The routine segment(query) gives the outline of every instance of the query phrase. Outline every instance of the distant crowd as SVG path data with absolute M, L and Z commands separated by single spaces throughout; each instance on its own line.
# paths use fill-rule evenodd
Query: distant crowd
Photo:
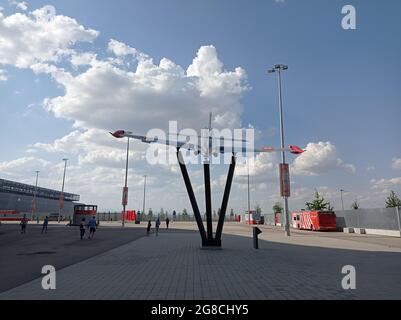
M 80 236 L 81 241 L 85 238 L 85 234 L 88 233 L 88 239 L 93 239 L 99 224 L 94 215 L 88 222 L 83 217 L 79 224 Z M 29 219 L 24 215 L 20 223 L 20 230 L 21 234 L 26 234 L 27 227 Z M 42 226 L 41 233 L 47 233 L 49 224 L 49 218 L 47 215 L 44 219 Z M 161 222 L 159 217 L 155 222 L 155 233 L 158 237 Z M 149 219 L 146 228 L 146 233 L 148 237 L 151 233 L 152 223 Z M 167 217 L 165 221 L 167 231 L 169 229 L 170 219 Z M 71 220 L 69 225 L 72 225 Z

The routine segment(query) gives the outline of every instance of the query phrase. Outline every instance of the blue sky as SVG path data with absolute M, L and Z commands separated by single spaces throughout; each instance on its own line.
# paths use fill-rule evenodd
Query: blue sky
M 31 12 L 46 5 L 54 5 L 58 15 L 74 18 L 77 24 L 100 32 L 91 42 L 79 41 L 69 47 L 79 53 L 88 52 L 97 53 L 99 61 L 113 55 L 107 50 L 110 39 L 114 39 L 151 57 L 156 66 L 164 56 L 186 70 L 202 46 L 213 45 L 226 72 L 233 71 L 240 66 L 246 73 L 246 78 L 241 78 L 249 88 L 232 98 L 243 108 L 237 115 L 242 126 L 251 125 L 264 132 L 257 145 L 279 145 L 278 126 L 277 86 L 276 77 L 267 74 L 267 69 L 276 63 L 288 63 L 289 69 L 283 76 L 286 142 L 306 147 L 309 143 L 314 154 L 294 162 L 293 189 L 295 195 L 291 206 L 300 209 L 316 187 L 331 200 L 335 207 L 339 207 L 339 188 L 351 191 L 347 195 L 347 207 L 353 199 L 358 198 L 364 207 L 382 207 L 385 196 L 391 190 L 401 193 L 401 149 L 399 129 L 401 90 L 401 40 L 401 4 L 397 1 L 303 1 L 287 0 L 280 2 L 272 0 L 258 1 L 93 1 L 28 1 L 26 11 L 16 7 L 18 2 L 1 0 L 3 19 L 18 13 L 30 16 Z M 12 59 L 0 56 L 0 70 L 4 70 L 7 80 L 0 82 L 1 152 L 0 159 L 0 173 L 2 177 L 30 182 L 34 181 L 34 166 L 43 167 L 43 185 L 59 188 L 60 159 L 64 156 L 71 158 L 72 172 L 77 177 L 66 184 L 67 191 L 80 193 L 86 202 L 95 202 L 106 209 L 119 208 L 120 197 L 117 183 L 123 164 L 120 160 L 112 165 L 117 179 L 105 201 L 92 190 L 105 188 L 101 177 L 87 183 L 87 175 L 102 176 L 109 166 L 95 159 L 86 162 L 67 147 L 49 152 L 39 147 L 33 147 L 36 143 L 51 144 L 75 130 L 82 132 L 92 129 L 109 130 L 101 122 L 90 121 L 85 126 L 73 125 L 75 121 L 89 118 L 75 112 L 72 118 L 66 110 L 55 116 L 55 107 L 49 111 L 42 107 L 44 99 L 64 96 L 66 87 L 47 72 L 32 72 L 31 64 L 38 61 L 63 68 L 75 75 L 87 70 L 72 68 L 68 54 L 57 61 L 47 61 L 38 56 L 22 67 L 16 66 Z M 162 181 L 173 181 L 180 187 L 180 176 L 162 168 L 150 167 L 139 160 L 132 172 L 132 204 L 141 203 L 139 193 L 143 173 L 151 176 L 150 185 L 154 184 L 153 207 L 173 208 L 176 203 L 163 196 L 168 193 Z M 256 171 L 253 186 L 253 204 L 260 203 L 267 212 L 275 201 L 279 201 L 276 174 L 277 158 L 269 157 L 261 159 L 261 171 Z M 356 8 L 357 30 L 341 29 L 341 10 L 344 4 L 352 4 Z M 230 205 L 241 212 L 247 201 L 242 198 L 243 181 L 239 178 Z M 190 124 L 192 111 L 189 106 L 184 112 Z M 190 208 L 185 196 L 179 206 Z M 142 110 L 150 119 L 155 110 Z M 222 175 L 225 169 L 216 167 L 216 175 Z M 147 127 L 139 123 L 139 134 Z M 133 117 L 131 130 L 138 126 Z M 123 153 L 123 145 L 119 145 L 118 152 Z M 221 184 L 216 184 L 216 190 L 221 191 Z M 197 121 L 208 123 L 206 117 Z M 68 108 L 68 98 L 62 107 Z

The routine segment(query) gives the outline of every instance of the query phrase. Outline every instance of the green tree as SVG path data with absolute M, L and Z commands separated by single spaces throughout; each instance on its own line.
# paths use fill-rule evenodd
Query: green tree
M 162 209 L 161 207 L 159 216 L 161 220 L 164 220 L 165 218 L 165 212 L 163 208 Z
M 234 212 L 233 208 L 231 208 L 230 215 L 232 218 L 234 216 Z
M 281 213 L 283 209 L 281 203 L 277 202 L 276 202 L 273 207 L 274 214 L 275 213 Z
M 351 205 L 351 209 L 358 210 L 360 207 L 360 205 L 356 199 Z
M 401 201 L 395 193 L 394 191 L 391 191 L 390 195 L 387 197 L 386 202 L 386 208 L 390 208 L 401 207 Z
M 189 217 L 188 214 L 187 210 L 185 207 L 182 212 L 182 219 L 183 221 L 187 221 Z
M 259 214 L 263 213 L 262 212 L 262 210 L 259 204 L 257 204 L 255 210 L 256 208 L 256 213 Z
M 151 219 L 152 219 L 153 215 L 153 212 L 151 208 L 149 208 L 148 214 L 148 218 Z
M 333 210 L 333 206 L 332 208 L 329 201 L 328 203 L 316 190 L 315 194 L 315 198 L 310 202 L 307 202 L 306 205 L 307 209 L 313 211 L 325 211 L 323 210 L 331 211 Z

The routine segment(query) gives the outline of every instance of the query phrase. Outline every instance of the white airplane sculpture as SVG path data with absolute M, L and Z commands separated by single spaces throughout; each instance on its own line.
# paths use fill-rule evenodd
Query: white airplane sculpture
M 291 145 L 286 148 L 263 147 L 255 149 L 237 145 L 240 143 L 247 143 L 247 140 L 237 139 L 228 139 L 232 146 L 223 146 L 212 148 L 212 140 L 220 140 L 220 142 L 224 142 L 224 138 L 216 137 L 211 136 L 212 132 L 212 128 L 211 124 L 212 120 L 212 114 L 210 114 L 208 131 L 209 135 L 204 137 L 196 136 L 198 142 L 194 143 L 190 141 L 191 135 L 172 134 L 178 138 L 176 140 L 166 139 L 160 139 L 157 137 L 151 137 L 133 134 L 131 131 L 120 130 L 110 133 L 113 137 L 121 139 L 127 137 L 142 141 L 149 144 L 154 143 L 162 144 L 176 147 L 178 149 L 182 148 L 193 151 L 195 155 L 201 154 L 206 157 L 210 155 L 217 157 L 219 153 L 232 153 L 234 154 L 239 152 L 246 153 L 256 153 L 279 152 L 289 152 L 298 155 L 306 151 L 296 145 Z M 202 139 L 206 140 L 207 148 L 202 148 Z M 186 137 L 185 141 L 181 141 L 180 137 Z
M 192 135 L 182 135 L 176 134 L 176 140 L 136 135 L 129 131 L 119 130 L 110 134 L 116 138 L 120 139 L 126 137 L 136 139 L 148 144 L 157 143 L 175 147 L 177 150 L 177 157 L 194 214 L 202 240 L 202 247 L 221 247 L 221 240 L 223 227 L 236 163 L 236 155 L 240 152 L 245 153 L 252 152 L 256 153 L 269 152 L 289 152 L 295 154 L 302 154 L 305 150 L 292 145 L 287 148 L 264 147 L 259 149 L 255 149 L 242 146 L 244 145 L 237 146 L 235 142 L 248 143 L 246 140 L 228 139 L 233 143 L 230 147 L 225 146 L 213 147 L 212 142 L 217 139 L 224 143 L 224 138 L 213 137 L 211 125 L 212 115 L 210 115 L 208 131 L 207 135 L 201 136 L 196 136 L 197 143 L 190 142 Z M 212 155 L 217 157 L 220 153 L 231 153 L 231 162 L 224 191 L 220 214 L 216 231 L 213 234 L 212 219 L 211 186 L 209 157 Z M 207 233 L 204 227 L 201 214 L 196 199 L 190 180 L 190 178 L 180 150 L 182 148 L 192 151 L 197 155 L 202 154 L 206 160 L 203 165 L 204 169 L 205 192 Z M 186 137 L 185 141 L 180 141 L 179 136 Z

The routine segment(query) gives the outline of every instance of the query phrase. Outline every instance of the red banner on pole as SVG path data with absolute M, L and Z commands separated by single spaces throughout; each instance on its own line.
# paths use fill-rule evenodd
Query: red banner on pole
M 124 187 L 123 189 L 122 204 L 122 205 L 126 206 L 128 203 L 128 187 Z
M 291 196 L 290 189 L 290 184 L 289 165 L 287 164 L 280 164 L 280 188 L 281 196 L 284 197 L 289 197 Z

